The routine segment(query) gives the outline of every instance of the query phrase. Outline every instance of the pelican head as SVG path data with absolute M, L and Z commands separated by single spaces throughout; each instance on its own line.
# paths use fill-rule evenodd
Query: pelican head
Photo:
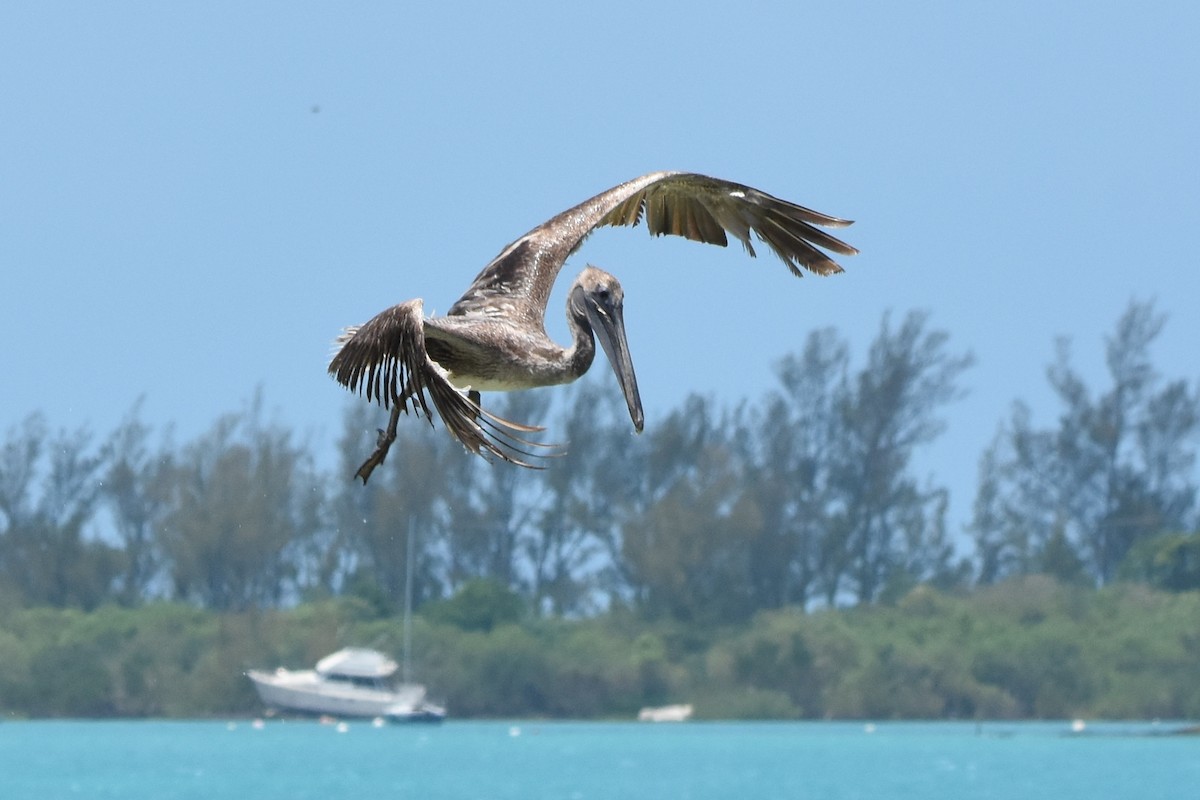
M 628 347 L 623 317 L 623 290 L 616 277 L 598 268 L 589 265 L 577 278 L 570 293 L 570 302 L 573 312 L 582 312 L 607 356 L 623 392 L 635 430 L 640 433 L 644 425 L 644 416 L 635 374 Z

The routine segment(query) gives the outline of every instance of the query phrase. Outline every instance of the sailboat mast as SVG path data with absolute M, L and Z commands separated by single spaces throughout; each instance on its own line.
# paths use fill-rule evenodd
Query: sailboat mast
M 403 622 L 403 640 L 402 677 L 405 684 L 411 683 L 411 624 L 412 602 L 412 580 L 415 526 L 414 518 L 410 515 L 406 539 L 405 580 L 405 592 Z

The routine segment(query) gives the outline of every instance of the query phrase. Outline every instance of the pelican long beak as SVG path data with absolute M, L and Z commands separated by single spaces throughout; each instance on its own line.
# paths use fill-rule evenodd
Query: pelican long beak
M 644 417 L 634 369 L 628 347 L 623 317 L 623 308 L 620 304 L 609 305 L 601 309 L 588 301 L 584 304 L 593 329 L 607 356 L 624 394 L 632 421 L 637 432 L 641 433 L 644 426 Z

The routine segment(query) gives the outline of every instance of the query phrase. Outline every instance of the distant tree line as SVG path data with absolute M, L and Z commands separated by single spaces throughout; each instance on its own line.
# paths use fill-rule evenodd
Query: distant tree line
M 87 430 L 55 430 L 38 414 L 8 429 L 0 446 L 0 606 L 82 608 L 171 600 L 218 612 L 287 607 L 301 601 L 344 596 L 360 598 L 385 613 L 402 604 L 409 536 L 417 607 L 489 586 L 518 597 L 535 617 L 584 616 L 615 607 L 647 620 L 713 624 L 742 621 L 768 609 L 891 603 L 921 584 L 949 591 L 1043 572 L 1065 582 L 1100 586 L 1121 578 L 1175 590 L 1200 588 L 1195 452 L 1200 392 L 1185 380 L 1166 380 L 1154 370 L 1149 351 L 1165 320 L 1150 304 L 1134 302 L 1105 342 L 1110 386 L 1089 388 L 1072 366 L 1065 342 L 1046 374 L 1063 407 L 1053 425 L 1038 427 L 1020 400 L 982 457 L 971 535 L 975 552 L 958 555 L 946 526 L 947 490 L 914 472 L 913 456 L 943 433 L 942 412 L 963 392 L 962 376 L 972 362 L 920 313 L 884 318 L 862 364 L 855 364 L 846 341 L 833 329 L 816 330 L 777 366 L 778 386 L 767 395 L 731 408 L 694 395 L 639 437 L 632 437 L 616 391 L 588 380 L 563 390 L 484 398 L 504 418 L 542 422 L 571 448 L 541 472 L 485 463 L 421 420 L 407 420 L 387 462 L 365 488 L 349 477 L 371 447 L 382 413 L 360 401 L 348 406 L 336 467 L 319 467 L 311 448 L 285 427 L 266 419 L 259 400 L 218 420 L 197 439 L 179 445 L 145 425 L 136 406 L 117 430 L 102 439 Z
M 1199 648 L 1200 592 L 1167 593 L 1124 581 L 1098 590 L 1028 575 L 959 595 L 919 586 L 894 603 L 804 613 L 795 607 L 761 612 L 737 624 L 701 626 L 669 619 L 638 620 L 628 608 L 582 619 L 528 618 L 515 594 L 485 580 L 471 581 L 451 599 L 427 602 L 411 625 L 414 673 L 456 718 L 634 718 L 642 706 L 689 701 L 699 718 L 808 719 L 1195 719 L 1200 718 L 1200 684 L 1195 679 Z M 67 608 L 0 608 L 0 719 L 32 717 L 195 717 L 259 715 L 264 710 L 244 672 L 248 667 L 307 666 L 339 647 L 356 642 L 399 655 L 405 631 L 397 616 L 382 615 L 361 597 L 343 596 L 267 611 L 217 612 L 178 602 L 153 602 L 131 609 L 110 604 L 89 612 Z

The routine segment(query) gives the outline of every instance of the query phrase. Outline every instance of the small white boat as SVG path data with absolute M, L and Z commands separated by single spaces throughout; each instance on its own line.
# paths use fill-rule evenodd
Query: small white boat
M 424 685 L 405 683 L 393 686 L 386 681 L 397 671 L 397 663 L 378 651 L 361 648 L 345 648 L 321 659 L 314 670 L 289 670 L 281 667 L 273 671 L 251 670 L 247 672 L 264 704 L 269 707 L 285 711 L 337 717 L 380 718 L 395 722 L 424 721 L 436 722 L 445 719 L 445 709 L 426 700 Z
M 694 707 L 690 704 L 679 704 L 656 707 L 646 707 L 639 710 L 638 721 L 657 722 L 684 722 L 691 718 Z

